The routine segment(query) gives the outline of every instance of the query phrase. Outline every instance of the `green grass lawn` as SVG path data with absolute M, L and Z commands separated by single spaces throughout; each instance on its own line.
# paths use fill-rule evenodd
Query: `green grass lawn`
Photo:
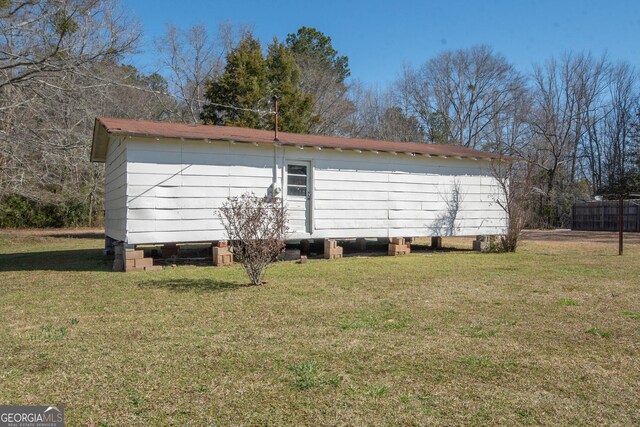
M 619 258 L 612 234 L 564 233 L 553 241 L 554 233 L 530 233 L 516 254 L 482 254 L 464 251 L 416 253 L 400 257 L 352 257 L 334 261 L 312 260 L 303 265 L 282 261 L 268 270 L 266 286 L 250 287 L 240 267 L 182 267 L 155 272 L 126 274 L 109 272 L 110 263 L 101 256 L 102 241 L 90 233 L 77 237 L 0 231 L 0 404 L 64 404 L 67 425 L 481 425 L 493 424 L 629 425 L 640 424 L 640 241 L 636 235 Z M 471 246 L 470 240 L 445 239 L 445 245 Z

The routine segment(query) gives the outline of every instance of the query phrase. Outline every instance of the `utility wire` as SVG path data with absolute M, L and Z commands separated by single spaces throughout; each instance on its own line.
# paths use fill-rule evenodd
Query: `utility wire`
M 85 77 L 94 79 L 102 82 L 105 84 L 87 86 L 83 88 L 101 87 L 113 85 L 130 88 L 151 94 L 167 96 L 179 100 L 195 102 L 201 105 L 205 104 L 212 105 L 217 107 L 231 109 L 239 111 L 244 111 L 256 113 L 263 115 L 275 115 L 275 111 L 249 108 L 210 102 L 200 99 L 184 97 L 177 94 L 172 94 L 168 92 L 160 91 L 114 81 L 94 75 L 89 75 L 82 73 L 78 73 Z M 66 90 L 48 82 L 40 81 L 42 83 L 56 88 L 62 90 Z

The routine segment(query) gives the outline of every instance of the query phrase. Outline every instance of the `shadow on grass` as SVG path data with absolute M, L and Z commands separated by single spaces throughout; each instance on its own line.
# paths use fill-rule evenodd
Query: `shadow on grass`
M 343 247 L 344 251 L 343 258 L 356 257 L 385 257 L 389 256 L 386 244 L 384 247 L 372 249 L 368 247 L 365 251 L 359 250 L 356 248 L 350 247 L 352 248 Z M 472 252 L 472 249 L 449 247 L 445 247 L 437 249 L 433 249 L 427 245 L 423 245 L 411 244 L 410 249 L 412 253 L 427 253 L 450 252 Z M 316 258 L 323 258 L 322 253 Z
M 103 257 L 101 249 L 81 249 L 77 250 L 69 250 L 17 253 L 5 254 L 0 254 L 0 271 L 43 271 L 47 270 L 58 271 L 111 271 L 113 263 L 113 259 Z
M 358 247 L 355 243 L 347 241 L 338 243 L 343 249 L 343 258 L 354 257 L 384 257 L 388 256 L 388 244 L 384 244 L 368 242 L 364 250 Z M 438 249 L 434 249 L 429 245 L 423 245 L 414 243 L 410 245 L 411 253 L 424 253 L 447 252 L 472 252 L 471 244 L 468 248 L 450 247 L 443 247 Z M 323 247 L 317 245 L 312 247 L 311 254 L 312 254 L 311 258 L 319 259 L 323 258 Z M 289 248 L 299 248 L 299 245 L 288 245 Z
M 161 280 L 147 281 L 137 284 L 141 288 L 148 288 L 165 289 L 177 292 L 220 292 L 233 290 L 243 288 L 251 287 L 252 285 L 228 281 L 207 279 L 165 279 Z
M 86 232 L 84 233 L 73 233 L 63 234 L 65 233 L 46 234 L 45 237 L 55 238 L 76 239 L 105 239 L 105 233 L 91 232 Z
M 443 247 L 435 249 L 428 245 L 411 244 L 411 249 L 412 253 L 423 253 L 446 252 L 473 252 L 473 249 L 471 247 L 467 248 L 453 247 Z

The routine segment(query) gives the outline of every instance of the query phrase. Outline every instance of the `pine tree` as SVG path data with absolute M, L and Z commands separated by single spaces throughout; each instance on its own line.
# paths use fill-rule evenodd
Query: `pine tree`
M 347 56 L 340 56 L 336 50 L 332 46 L 331 38 L 315 28 L 302 26 L 295 34 L 289 34 L 286 39 L 286 45 L 297 55 L 312 57 L 331 68 L 337 73 L 339 81 L 342 83 L 350 74 Z
M 221 76 L 210 82 L 205 96 L 210 103 L 203 107 L 202 119 L 205 123 L 246 127 L 260 129 L 273 129 L 275 120 L 274 115 L 265 113 L 270 107 L 269 103 L 274 95 L 280 99 L 279 108 L 279 130 L 303 133 L 308 132 L 310 125 L 315 119 L 311 112 L 313 100 L 311 96 L 304 93 L 300 87 L 300 70 L 290 50 L 276 39 L 269 45 L 266 59 L 263 55 L 260 43 L 249 34 L 227 56 L 227 63 Z M 246 109 L 263 111 L 247 111 Z
M 267 125 L 264 115 L 257 112 L 221 107 L 221 105 L 259 110 L 265 108 L 268 102 L 267 91 L 267 70 L 260 43 L 250 35 L 242 39 L 236 48 L 230 51 L 226 58 L 226 66 L 222 75 L 210 82 L 205 97 L 211 103 L 203 106 L 202 120 L 206 123 L 220 125 L 226 125 L 255 128 L 262 128 Z
M 312 114 L 312 106 L 313 100 L 311 96 L 303 92 L 299 84 L 301 73 L 290 50 L 283 44 L 274 39 L 273 43 L 269 46 L 266 61 L 269 85 L 271 94 L 279 97 L 279 120 L 280 130 L 301 133 L 309 132 L 309 124 L 316 119 Z
M 439 110 L 428 114 L 427 127 L 427 138 L 429 142 L 440 144 L 450 144 L 450 123 L 449 118 L 441 111 Z
M 350 74 L 347 57 L 339 55 L 332 45 L 331 38 L 314 28 L 302 27 L 295 33 L 289 34 L 286 39 L 286 47 L 292 52 L 297 64 L 301 70 L 300 85 L 303 91 L 312 97 L 312 111 L 314 115 L 310 129 L 310 133 L 333 134 L 343 134 L 348 131 L 349 123 L 347 119 L 353 112 L 355 107 L 348 95 L 349 88 L 346 83 L 346 79 Z

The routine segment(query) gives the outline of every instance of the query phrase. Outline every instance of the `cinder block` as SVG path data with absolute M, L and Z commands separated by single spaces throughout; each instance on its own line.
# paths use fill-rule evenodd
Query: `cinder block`
M 162 270 L 162 266 L 146 266 L 142 268 L 144 268 L 144 271 L 157 271 Z
M 145 267 L 133 267 L 126 270 L 127 273 L 134 272 L 141 272 L 145 270 Z
M 302 255 L 301 257 L 300 255 L 300 261 L 299 259 L 300 264 L 305 264 L 309 261 L 308 260 L 307 256 Z
M 213 262 L 215 266 L 223 266 L 232 265 L 233 263 L 233 256 L 230 252 L 229 254 L 220 255 L 216 256 L 213 257 Z
M 324 242 L 324 247 L 325 251 L 326 251 L 337 248 L 337 241 L 332 239 L 325 239 Z
M 397 245 L 404 245 L 405 243 L 405 239 L 402 237 L 392 237 L 390 240 L 390 244 Z
M 442 237 L 438 236 L 432 236 L 431 239 L 431 248 L 434 249 L 441 249 L 442 247 Z
M 212 254 L 213 256 L 226 255 L 231 253 L 228 247 L 213 247 L 212 250 Z
M 137 265 L 135 265 L 136 261 L 135 259 L 127 259 L 129 260 L 124 260 L 125 265 L 125 269 L 133 268 Z
M 409 245 L 399 244 L 395 244 L 391 243 L 388 247 L 388 255 L 393 256 L 401 255 L 405 255 L 410 253 L 410 249 Z
M 474 251 L 485 252 L 491 251 L 492 247 L 495 243 L 498 237 L 494 235 L 477 235 L 475 241 L 473 241 L 472 248 Z
M 228 247 L 212 247 L 212 253 L 213 261 L 214 265 L 219 266 L 229 265 L 233 264 L 233 255 L 230 251 Z
M 125 253 L 125 259 L 137 259 L 144 258 L 144 251 L 142 250 L 137 250 L 127 249 Z
M 491 247 L 491 242 L 489 241 L 484 241 L 474 240 L 473 243 L 472 247 L 474 251 L 483 252 L 490 251 Z
M 336 247 L 329 251 L 324 253 L 324 258 L 327 259 L 338 259 L 343 257 L 343 248 L 341 247 Z
M 217 242 L 216 246 L 219 248 L 224 248 L 228 247 L 228 241 L 224 240 L 221 240 Z
M 140 258 L 134 260 L 134 267 L 148 267 L 153 266 L 153 259 L 151 258 Z M 131 260 L 126 260 L 129 261 Z
M 343 248 L 338 246 L 337 245 L 337 241 L 332 239 L 325 239 L 324 244 L 324 259 L 333 259 L 342 258 L 343 252 Z

